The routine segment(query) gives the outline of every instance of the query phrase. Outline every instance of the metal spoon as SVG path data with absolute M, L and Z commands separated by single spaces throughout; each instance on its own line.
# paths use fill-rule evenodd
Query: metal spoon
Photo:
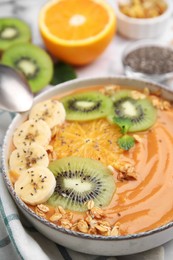
M 4 65 L 0 65 L 0 109 L 5 110 L 12 112 L 22 112 L 26 111 L 30 109 L 33 103 L 33 95 L 25 78 L 21 74 L 17 72 L 13 69 L 9 67 Z

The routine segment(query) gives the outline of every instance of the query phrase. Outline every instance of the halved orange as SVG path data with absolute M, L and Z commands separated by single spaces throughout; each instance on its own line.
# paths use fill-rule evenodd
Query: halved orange
M 96 59 L 101 54 L 111 41 L 115 33 L 116 25 L 116 20 L 114 11 L 110 5 L 103 0 L 55 0 L 53 1 L 49 1 L 41 10 L 39 18 L 39 27 L 45 44 L 49 52 L 58 58 L 75 65 L 84 65 Z
M 51 143 L 58 159 L 70 156 L 76 156 L 98 160 L 102 162 L 106 166 L 110 165 L 114 166 L 120 155 L 122 151 L 117 144 L 117 139 L 121 134 L 118 126 L 112 125 L 105 119 L 100 119 L 81 123 L 76 121 L 72 122 L 69 121 L 59 128 L 55 137 Z

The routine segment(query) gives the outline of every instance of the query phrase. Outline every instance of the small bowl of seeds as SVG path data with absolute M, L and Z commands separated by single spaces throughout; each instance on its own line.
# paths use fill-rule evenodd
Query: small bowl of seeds
M 162 82 L 162 83 L 169 79 L 173 78 L 173 48 L 170 46 L 163 43 L 158 43 L 151 41 L 147 40 L 149 41 L 138 41 L 129 45 L 129 46 L 125 48 L 125 50 L 123 54 L 122 61 L 124 68 L 125 74 L 129 76 L 141 78 L 150 79 L 158 82 Z
M 158 37 L 164 33 L 166 28 L 168 27 L 173 8 L 172 1 L 170 0 L 145 0 L 147 1 L 141 0 L 118 0 L 116 6 L 116 12 L 118 24 L 118 29 L 119 33 L 123 36 L 131 39 L 135 39 L 140 40 L 138 39 L 153 38 Z

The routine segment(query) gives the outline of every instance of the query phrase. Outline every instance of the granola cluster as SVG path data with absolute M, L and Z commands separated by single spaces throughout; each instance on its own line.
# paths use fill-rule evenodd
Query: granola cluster
M 170 102 L 167 101 L 162 99 L 162 98 L 155 96 L 151 96 L 152 103 L 154 107 L 158 109 L 163 111 L 163 110 L 167 111 L 171 109 L 171 105 Z
M 137 180 L 137 173 L 135 169 L 135 166 L 132 164 L 128 162 L 123 161 L 121 162 L 116 162 L 114 165 L 114 167 L 110 166 L 109 165 L 109 169 L 114 173 L 117 172 L 117 179 L 118 181 L 133 180 Z
M 146 97 L 146 95 L 138 91 L 134 90 L 132 91 L 131 92 L 132 98 L 136 100 L 141 99 L 145 99 Z
M 49 220 L 54 223 L 61 227 L 75 231 L 84 233 L 89 234 L 107 236 L 116 236 L 120 235 L 120 223 L 116 222 L 113 226 L 107 221 L 105 220 L 106 216 L 104 212 L 101 208 L 95 206 L 93 200 L 92 200 L 87 203 L 87 210 L 82 219 L 75 221 L 73 219 L 73 213 L 71 212 L 66 211 L 63 207 L 59 206 L 51 216 Z M 35 206 L 35 212 L 41 217 L 42 217 L 46 218 L 46 214 L 50 211 L 49 207 L 43 204 L 42 204 Z
M 114 95 L 116 90 L 120 90 L 120 86 L 118 85 L 106 85 L 108 86 L 104 86 L 106 87 L 102 89 L 99 91 L 103 94 L 108 95 L 106 96 L 110 96 Z

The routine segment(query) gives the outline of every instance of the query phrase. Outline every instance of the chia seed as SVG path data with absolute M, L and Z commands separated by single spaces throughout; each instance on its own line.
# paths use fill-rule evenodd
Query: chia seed
M 124 59 L 124 65 L 129 67 L 130 68 L 134 71 L 150 75 L 155 74 L 159 75 L 168 73 L 173 72 L 173 50 L 172 50 L 168 48 L 153 46 L 149 46 L 145 47 L 141 47 L 135 50 L 130 52 Z

